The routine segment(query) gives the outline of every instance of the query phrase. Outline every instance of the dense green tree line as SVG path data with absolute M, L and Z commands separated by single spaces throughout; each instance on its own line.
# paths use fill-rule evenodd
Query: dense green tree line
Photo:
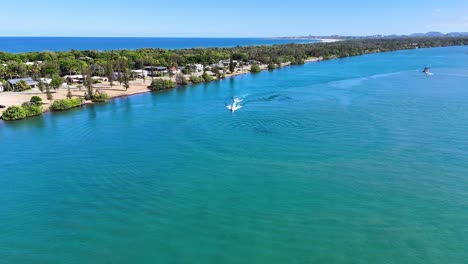
M 201 48 L 176 50 L 154 49 L 103 51 L 88 50 L 84 51 L 74 50 L 59 52 L 32 52 L 15 54 L 11 53 L 0 52 L 0 78 L 29 77 L 36 79 L 40 77 L 51 77 L 56 75 L 85 74 L 105 76 L 111 77 L 114 71 L 119 73 L 118 81 L 127 85 L 131 69 L 140 69 L 149 65 L 170 67 L 175 66 L 182 66 L 195 63 L 206 65 L 214 64 L 221 60 L 230 59 L 230 68 L 234 67 L 232 60 L 237 60 L 241 65 L 253 60 L 268 64 L 277 64 L 287 62 L 294 64 L 300 64 L 308 57 L 339 58 L 377 52 L 390 51 L 420 47 L 430 47 L 468 45 L 468 38 L 409 38 L 387 39 L 365 39 L 344 41 L 331 43 L 290 44 L 284 45 L 239 47 L 229 48 Z M 26 64 L 26 62 L 34 62 L 34 64 Z M 3 64 L 7 64 L 6 68 Z

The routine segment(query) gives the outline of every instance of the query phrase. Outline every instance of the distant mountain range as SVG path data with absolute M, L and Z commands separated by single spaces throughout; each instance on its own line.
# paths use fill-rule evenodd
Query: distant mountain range
M 440 32 L 430 32 L 426 33 L 415 33 L 408 36 L 415 37 L 453 37 L 468 36 L 468 32 L 453 32 L 445 34 Z
M 343 36 L 339 35 L 319 36 L 315 36 L 311 35 L 307 36 L 285 37 L 281 37 L 283 38 L 290 39 L 353 39 L 360 38 L 358 39 L 365 38 L 392 38 L 415 37 L 462 37 L 467 36 L 468 38 L 468 32 L 453 32 L 449 33 L 433 32 L 428 32 L 426 33 L 415 33 L 407 35 L 395 35 L 397 34 L 389 35 L 381 35 L 359 36 Z

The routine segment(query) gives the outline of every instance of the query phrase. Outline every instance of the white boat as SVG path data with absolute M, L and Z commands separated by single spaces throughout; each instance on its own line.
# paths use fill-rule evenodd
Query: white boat
M 234 97 L 233 102 L 231 105 L 227 105 L 226 108 L 230 110 L 232 112 L 234 112 L 239 109 L 243 107 L 243 106 L 238 103 L 242 102 L 242 100 L 237 98 L 235 98 Z
M 430 72 L 430 68 L 429 67 L 425 67 L 423 71 L 424 74 L 427 75 L 434 75 Z

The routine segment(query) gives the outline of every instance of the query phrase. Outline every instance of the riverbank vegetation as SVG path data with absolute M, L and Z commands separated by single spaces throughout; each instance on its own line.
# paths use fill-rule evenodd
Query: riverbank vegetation
M 250 70 L 252 73 L 256 73 L 261 72 L 261 68 L 257 65 L 255 64 L 251 66 Z
M 149 89 L 152 91 L 158 91 L 170 89 L 176 87 L 176 83 L 170 80 L 160 79 L 156 79 L 152 81 L 150 86 L 148 86 L 148 90 Z
M 11 121 L 23 119 L 29 117 L 40 115 L 43 113 L 42 103 L 42 99 L 33 96 L 30 101 L 31 102 L 26 102 L 24 103 L 20 106 L 11 106 L 6 109 L 2 116 L 3 119 L 7 121 Z
M 63 99 L 55 100 L 51 106 L 50 109 L 53 111 L 61 111 L 70 109 L 76 107 L 80 106 L 84 103 L 84 99 L 82 98 L 72 98 L 70 99 Z
M 232 71 L 237 67 L 257 62 L 265 64 L 277 64 L 284 63 L 299 64 L 309 57 L 314 57 L 327 59 L 344 57 L 379 52 L 418 48 L 463 45 L 468 45 L 468 38 L 456 37 L 452 38 L 409 38 L 387 39 L 367 39 L 343 41 L 330 43 L 289 44 L 283 45 L 238 47 L 230 48 L 202 48 L 171 50 L 145 48 L 147 49 L 129 50 L 103 51 L 87 50 L 82 51 L 76 50 L 56 52 L 44 51 L 45 52 L 11 53 L 0 52 L 0 78 L 7 79 L 19 77 L 31 77 L 35 79 L 42 77 L 52 77 L 76 74 L 113 77 L 115 71 L 120 76 L 119 81 L 123 82 L 128 79 L 129 69 L 137 70 L 142 69 L 146 66 L 156 65 L 167 68 L 197 64 L 208 66 L 215 64 L 223 60 L 229 60 L 225 68 Z M 187 66 L 183 72 L 189 74 L 194 70 Z
M 147 78 L 151 78 L 151 84 L 143 87 L 153 91 L 160 91 L 191 83 L 209 82 L 229 76 L 251 72 L 259 72 L 266 69 L 273 70 L 281 66 L 303 64 L 307 60 L 325 60 L 374 53 L 408 49 L 468 45 L 468 37 L 447 37 L 443 38 L 409 38 L 387 39 L 366 39 L 352 40 L 329 43 L 290 44 L 282 45 L 237 47 L 229 48 L 200 48 L 173 50 L 147 48 L 135 50 L 116 50 L 112 51 L 76 50 L 52 52 L 48 51 L 21 53 L 16 54 L 0 52 L 0 82 L 4 90 L 18 92 L 32 89 L 25 80 L 14 82 L 8 81 L 15 78 L 30 78 L 37 83 L 37 87 L 50 102 L 50 109 L 54 111 L 64 110 L 81 105 L 86 100 L 94 102 L 106 102 L 110 97 L 102 86 L 96 87 L 95 83 L 105 83 L 112 91 L 116 82 L 120 83 L 121 90 L 125 92 L 130 88 L 131 80 L 139 78 L 145 83 Z M 42 113 L 42 106 L 30 101 L 28 104 L 7 109 L 2 116 L 6 120 L 15 120 Z M 67 99 L 53 100 L 52 89 L 56 92 L 65 82 L 68 86 Z M 81 91 L 81 87 L 85 88 L 84 93 L 75 98 L 71 90 L 70 85 Z

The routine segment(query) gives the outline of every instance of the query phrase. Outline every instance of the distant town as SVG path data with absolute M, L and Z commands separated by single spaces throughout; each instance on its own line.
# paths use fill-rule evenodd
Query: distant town
M 428 32 L 426 33 L 415 33 L 407 35 L 399 35 L 395 34 L 389 35 L 382 35 L 380 34 L 364 36 L 354 36 L 332 35 L 320 36 L 316 35 L 298 36 L 280 37 L 280 39 L 307 39 L 330 40 L 338 40 L 361 39 L 384 38 L 396 38 L 419 37 L 463 37 L 468 36 L 468 32 L 452 32 L 448 33 L 436 32 Z

